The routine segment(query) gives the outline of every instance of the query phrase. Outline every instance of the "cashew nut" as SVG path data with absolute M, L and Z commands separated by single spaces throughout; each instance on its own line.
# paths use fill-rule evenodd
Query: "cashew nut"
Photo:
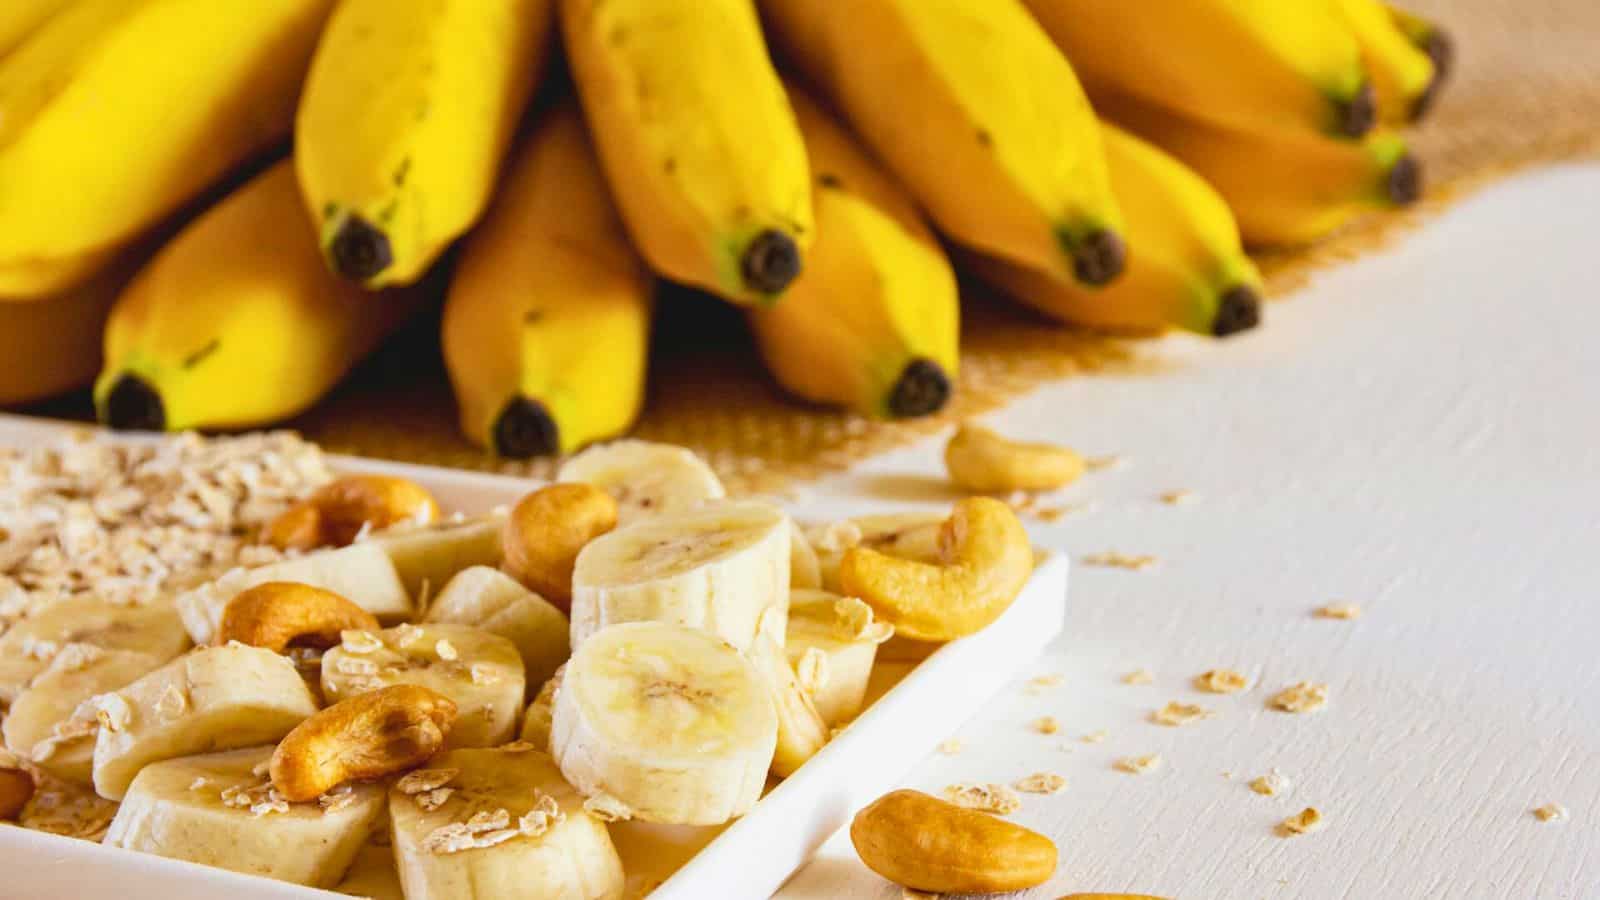
M 1078 479 L 1086 469 L 1084 459 L 1072 449 L 1045 444 L 1011 441 L 989 429 L 964 423 L 945 446 L 945 463 L 951 480 L 962 489 L 977 493 L 1008 493 L 1014 491 L 1044 491 L 1062 487 Z
M 337 479 L 319 488 L 307 499 L 291 507 L 271 522 L 264 531 L 264 540 L 281 549 L 310 550 L 325 546 L 343 546 L 351 544 L 364 529 L 381 530 L 405 523 L 426 525 L 438 520 L 440 513 L 437 503 L 425 488 L 407 479 L 378 475 L 349 475 Z
M 35 791 L 35 783 L 31 774 L 19 766 L 6 765 L 0 768 L 0 820 L 16 821 Z
M 239 592 L 225 607 L 215 641 L 222 645 L 232 640 L 282 653 L 295 641 L 327 647 L 339 643 L 342 630 L 378 630 L 381 626 L 374 616 L 351 601 L 333 592 L 297 582 L 267 582 Z
M 509 574 L 565 612 L 570 611 L 572 574 L 578 554 L 588 542 L 612 530 L 617 524 L 618 506 L 610 494 L 588 483 L 572 482 L 555 484 L 529 494 L 517 503 L 507 521 L 503 537 L 504 567 Z
M 842 594 L 861 598 L 894 627 L 898 636 L 924 641 L 949 641 L 975 632 L 993 622 L 1010 606 L 1033 572 L 1034 556 L 1026 531 L 1008 505 L 987 497 L 972 497 L 958 503 L 939 531 L 939 561 L 931 563 L 899 558 L 859 545 L 848 550 L 841 561 L 839 577 Z
M 457 714 L 456 704 L 445 696 L 422 686 L 402 684 L 360 694 L 330 706 L 298 724 L 277 746 L 268 765 L 272 785 L 290 802 L 310 801 L 345 781 L 378 778 L 418 766 L 441 750 Z
M 880 875 L 904 887 L 937 893 L 983 894 L 1015 891 L 1033 887 L 1051 878 L 1057 864 L 1057 848 L 1048 837 L 981 811 L 966 809 L 917 791 L 896 789 L 857 813 L 850 827 L 851 840 L 864 864 Z

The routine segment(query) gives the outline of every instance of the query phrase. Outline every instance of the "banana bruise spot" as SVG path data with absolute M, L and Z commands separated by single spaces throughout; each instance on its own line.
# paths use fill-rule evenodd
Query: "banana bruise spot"
M 1349 138 L 1360 138 L 1365 136 L 1375 127 L 1377 120 L 1377 105 L 1375 91 L 1370 82 L 1366 82 L 1349 100 L 1337 102 L 1338 123 L 1339 133 Z
M 1261 302 L 1257 292 L 1248 286 L 1240 285 L 1230 289 L 1221 296 L 1217 313 L 1212 325 L 1212 335 L 1222 338 L 1255 328 L 1261 321 Z
M 741 259 L 741 273 L 746 286 L 753 291 L 766 294 L 779 294 L 789 286 L 799 274 L 801 269 L 801 257 L 799 249 L 792 237 L 777 229 L 767 229 L 756 235 L 746 248 Z
M 1103 286 L 1113 281 L 1122 274 L 1126 263 L 1126 244 L 1115 232 L 1105 229 L 1100 229 L 1090 233 L 1080 241 L 1068 243 L 1069 250 L 1074 262 L 1074 273 L 1077 280 L 1088 286 L 1095 287 Z
M 133 375 L 123 375 L 118 380 L 109 394 L 101 414 L 104 425 L 116 430 L 166 431 L 166 419 L 163 402 L 158 392 L 143 379 Z
M 393 263 L 392 249 L 386 234 L 358 216 L 350 215 L 341 223 L 330 244 L 330 254 L 334 269 L 341 276 L 351 281 L 366 282 L 385 270 Z
M 1385 189 L 1389 200 L 1397 206 L 1405 206 L 1416 202 L 1423 194 L 1424 176 L 1421 162 L 1414 156 L 1408 153 L 1392 165 L 1386 177 Z
M 1455 52 L 1454 43 L 1447 33 L 1435 27 L 1420 46 L 1433 63 L 1433 75 L 1426 88 L 1416 99 L 1410 112 L 1411 122 L 1420 121 L 1431 111 L 1445 83 L 1453 70 Z
M 947 404 L 953 389 L 952 382 L 942 367 L 936 362 L 920 357 L 908 364 L 895 384 L 889 399 L 889 411 L 894 418 L 909 418 L 929 415 L 939 411 Z
M 559 448 L 559 428 L 542 403 L 520 396 L 512 399 L 501 412 L 492 429 L 494 451 L 502 457 L 516 459 L 555 454 Z

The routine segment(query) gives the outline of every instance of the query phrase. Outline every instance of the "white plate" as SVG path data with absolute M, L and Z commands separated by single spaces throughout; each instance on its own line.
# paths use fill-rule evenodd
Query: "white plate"
M 803 767 L 768 793 L 757 806 L 701 849 L 651 894 L 652 900 L 706 900 L 710 898 L 755 898 L 769 896 L 860 808 L 895 786 L 899 778 L 941 738 L 951 733 L 1058 635 L 1063 626 L 1070 563 L 1056 554 L 1042 564 L 1010 610 L 981 633 L 943 647 L 912 670 Z M 343 896 L 19 828 L 0 828 L 0 857 L 6 869 L 0 896 L 28 900 L 86 897 L 155 898 L 162 900 L 275 900 Z M 533 482 L 499 476 L 338 456 L 333 465 L 342 470 L 400 473 L 429 487 L 446 510 L 474 513 L 517 499 Z M 0 445 L 31 445 L 59 438 L 63 426 L 0 415 Z

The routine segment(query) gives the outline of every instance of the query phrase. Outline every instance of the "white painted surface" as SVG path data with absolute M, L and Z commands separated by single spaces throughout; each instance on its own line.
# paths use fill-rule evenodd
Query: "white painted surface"
M 1194 900 L 1234 898 L 1600 898 L 1600 242 L 1600 165 L 1536 173 L 1481 194 L 1386 253 L 1327 273 L 1290 302 L 1271 306 L 1266 331 L 1214 348 L 1175 339 L 1150 350 L 1171 363 L 1162 375 L 1082 377 L 1039 391 L 990 420 L 1005 432 L 1128 457 L 1127 469 L 1091 475 L 1065 494 L 1099 508 L 1031 528 L 1038 542 L 1083 554 L 1106 550 L 1159 555 L 1158 571 L 1078 568 L 1065 637 L 1028 674 L 1063 672 L 1063 686 L 1036 697 L 1014 682 L 979 717 L 949 726 L 968 746 L 958 757 L 928 756 L 906 783 L 932 790 L 959 779 L 1007 780 L 1045 769 L 1068 777 L 1069 790 L 1053 797 L 1028 796 L 1016 820 L 1052 835 L 1062 854 L 1055 880 L 1025 897 L 1050 899 L 1072 891 L 1133 891 Z M 879 459 L 814 491 L 818 506 L 880 507 L 885 497 L 943 503 L 939 440 Z M 899 898 L 837 838 L 779 894 L 780 898 Z M 1328 682 L 1333 700 L 1321 714 L 1294 716 L 1265 709 L 1269 694 L 1300 679 Z M 1236 666 L 1260 685 L 1230 698 L 1201 695 L 1189 685 L 1194 674 L 1218 666 Z M 1175 698 L 1215 707 L 1218 717 L 1175 729 L 1149 723 L 1148 712 Z M 1286 839 L 1272 833 L 1278 820 L 1313 803 L 1328 821 L 1320 833 Z M 1275 766 L 1295 781 L 1288 797 L 1258 797 L 1245 782 Z M 1162 771 L 1138 777 L 1112 770 L 1116 757 L 1155 752 L 1167 760 Z M 1354 623 L 1313 619 L 1312 609 L 1336 598 L 1362 604 L 1367 614 Z M 1570 808 L 1570 821 L 1541 824 L 1529 811 L 1551 801 Z M 1064 735 L 1041 737 L 1025 724 L 1047 713 L 1064 722 Z M 1119 676 L 1145 665 L 1157 674 L 1152 686 L 1123 686 Z M 1192 505 L 1164 506 L 1156 495 L 1180 487 L 1197 492 Z M 1073 739 L 1103 727 L 1110 737 L 1094 746 Z

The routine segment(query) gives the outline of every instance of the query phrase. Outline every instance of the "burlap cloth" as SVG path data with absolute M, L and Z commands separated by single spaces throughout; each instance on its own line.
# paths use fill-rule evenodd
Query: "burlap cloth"
M 703 453 L 737 490 L 772 490 L 792 480 L 813 478 L 991 409 L 1048 380 L 1097 371 L 1144 366 L 1138 342 L 1087 335 L 1044 322 L 974 288 L 965 304 L 961 384 L 948 411 L 923 421 L 884 423 L 791 402 L 765 376 L 736 311 L 696 298 L 669 296 L 662 301 L 648 403 L 635 435 L 689 446 Z M 1533 164 L 1600 157 L 1600 0 L 1401 0 L 1409 7 L 1445 24 L 1457 42 L 1457 71 L 1431 119 L 1413 135 L 1415 148 L 1427 166 L 1428 200 L 1403 213 L 1370 219 L 1313 249 L 1262 258 L 1272 293 L 1280 296 L 1319 267 L 1372 250 L 1476 187 Z M 459 437 L 431 323 L 421 323 L 362 369 L 333 397 L 294 425 L 332 450 L 408 461 L 521 474 L 548 474 L 550 462 L 517 463 L 494 460 Z

